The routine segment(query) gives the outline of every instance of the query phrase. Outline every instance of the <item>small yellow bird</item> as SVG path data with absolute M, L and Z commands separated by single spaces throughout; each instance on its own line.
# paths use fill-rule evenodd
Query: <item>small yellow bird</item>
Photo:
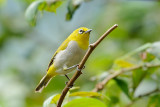
M 46 87 L 49 82 L 54 76 L 63 74 L 69 79 L 67 75 L 67 73 L 68 73 L 74 70 L 77 66 L 83 57 L 87 50 L 88 49 L 89 41 L 90 31 L 91 33 L 92 29 L 89 29 L 85 27 L 81 27 L 77 29 L 61 44 L 61 45 L 57 50 L 53 56 L 48 66 L 47 72 L 45 76 L 43 77 L 38 85 L 35 90 L 36 92 L 40 92 L 42 91 L 44 87 Z

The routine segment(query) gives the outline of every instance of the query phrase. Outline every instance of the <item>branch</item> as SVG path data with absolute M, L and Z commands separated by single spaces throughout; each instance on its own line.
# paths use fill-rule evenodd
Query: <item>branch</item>
M 154 93 L 156 93 L 160 91 L 157 87 L 156 89 L 142 95 L 140 95 L 134 99 L 136 100 L 140 98 L 148 96 Z
M 126 107 L 130 107 L 132 105 L 139 99 L 150 95 L 155 93 L 160 92 L 160 91 L 157 87 L 156 89 L 145 94 L 139 96 L 132 100 L 132 102 L 126 105 Z
M 114 73 L 106 77 L 103 81 L 98 83 L 94 89 L 91 91 L 96 92 L 97 92 L 103 89 L 108 82 L 112 79 L 116 77 L 125 72 L 127 72 L 132 71 L 137 69 L 142 68 L 145 66 L 143 65 L 137 65 L 139 66 L 135 66 L 130 68 L 122 69 L 118 71 L 114 71 Z M 160 64 L 153 65 L 147 64 L 146 63 L 145 67 L 148 68 L 160 67 Z
M 88 50 L 83 58 L 80 63 L 78 67 L 80 70 L 77 70 L 70 80 L 67 84 L 63 90 L 57 105 L 57 107 L 61 107 L 63 101 L 66 95 L 70 88 L 69 87 L 73 86 L 73 84 L 78 77 L 82 74 L 81 70 L 83 67 L 85 63 L 89 57 L 92 52 L 104 38 L 109 34 L 116 28 L 119 26 L 116 24 L 113 26 L 109 29 L 107 29 L 109 30 L 105 32 L 95 43 L 91 44 L 90 45 Z

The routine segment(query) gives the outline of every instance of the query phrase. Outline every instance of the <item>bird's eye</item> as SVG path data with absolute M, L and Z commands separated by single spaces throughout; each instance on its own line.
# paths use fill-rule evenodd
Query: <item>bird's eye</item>
M 81 28 L 79 31 L 79 34 L 82 34 L 84 32 Z

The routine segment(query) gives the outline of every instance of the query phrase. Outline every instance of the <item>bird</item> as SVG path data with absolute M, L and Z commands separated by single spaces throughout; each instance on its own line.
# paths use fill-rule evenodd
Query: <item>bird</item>
M 92 30 L 85 27 L 80 27 L 72 32 L 67 38 L 59 47 L 54 54 L 50 61 L 48 65 L 48 67 L 46 71 L 46 75 L 41 79 L 35 90 L 35 92 L 40 92 L 44 89 L 43 88 L 47 86 L 51 79 L 57 75 L 65 75 L 69 80 L 69 76 L 68 78 L 67 74 L 76 69 L 79 63 L 82 59 L 88 49 L 89 43 L 90 33 Z

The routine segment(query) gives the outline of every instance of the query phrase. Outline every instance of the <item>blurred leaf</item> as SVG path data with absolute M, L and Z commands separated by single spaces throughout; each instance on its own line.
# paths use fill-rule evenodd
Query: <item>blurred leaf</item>
M 155 56 L 154 55 L 149 53 L 145 51 L 146 52 L 141 53 L 141 59 L 146 62 L 149 62 L 155 59 Z
M 81 87 L 76 86 L 78 87 L 73 87 L 69 90 L 71 91 L 79 89 Z
M 110 96 L 110 101 L 111 99 L 110 103 L 117 104 L 119 102 L 119 98 L 116 96 Z
M 141 69 L 137 69 L 132 72 L 133 74 L 132 73 L 133 86 L 134 91 L 135 90 L 145 76 L 146 72 Z
M 125 59 L 128 57 L 130 57 L 143 51 L 147 49 L 153 45 L 151 43 L 147 43 L 143 45 L 132 51 L 120 58 Z
M 115 61 L 115 64 L 118 64 L 116 65 L 122 68 L 129 68 L 134 66 L 135 65 L 131 63 L 122 59 L 119 59 Z
M 72 19 L 73 15 L 75 12 L 79 7 L 83 1 L 84 0 L 70 0 L 68 6 L 68 11 L 66 15 L 66 20 L 68 21 Z
M 39 6 L 39 10 L 43 11 L 44 10 L 49 12 L 53 12 L 56 13 L 56 9 L 62 4 L 62 1 L 58 0 L 48 0 L 44 2 Z
M 135 97 L 148 96 L 149 94 L 150 93 L 155 92 L 155 89 L 157 92 L 157 83 L 153 80 L 150 78 L 144 78 L 143 80 L 136 89 L 134 93 L 134 97 L 137 98 Z
M 160 42 L 157 42 L 153 43 L 151 47 L 147 49 L 147 53 L 148 52 L 155 56 L 159 59 L 160 59 Z
M 148 104 L 148 106 L 146 107 L 160 107 L 160 94 L 156 94 L 158 95 L 155 95 L 151 97 L 150 98 Z
M 29 21 L 29 23 L 33 26 L 37 25 L 36 24 L 36 22 L 38 14 L 38 10 L 43 11 L 43 10 L 51 12 L 54 12 L 55 13 L 57 8 L 62 4 L 62 1 L 58 0 L 39 0 L 35 1 L 31 4 L 30 5 L 27 9 L 25 15 L 27 21 Z
M 127 98 L 131 98 L 129 94 L 129 91 L 127 82 L 125 82 L 125 81 L 121 79 L 116 78 L 114 79 L 123 92 L 129 97 Z
M 44 104 L 43 102 L 43 107 L 47 107 L 51 104 L 57 104 L 58 101 L 60 97 L 60 94 L 55 94 L 57 95 L 54 95 L 45 100 Z
M 113 107 L 118 103 L 119 103 L 120 100 L 119 99 L 120 96 L 122 91 L 120 90 L 118 85 L 117 84 L 115 80 L 109 80 L 111 81 L 107 84 L 107 88 L 104 90 L 106 90 L 105 94 L 106 93 L 105 95 L 108 97 L 109 101 L 107 100 L 105 101 L 104 99 L 105 103 L 109 106 L 107 107 Z
M 58 94 L 52 98 L 51 103 L 51 104 L 55 103 L 53 104 L 57 104 L 58 101 L 61 95 L 62 94 Z
M 160 67 L 155 67 L 151 68 L 147 68 L 147 72 L 146 77 L 149 77 L 154 78 L 154 75 L 158 75 L 154 72 L 159 72 L 159 69 Z
M 45 1 L 43 0 L 38 0 L 34 2 L 27 8 L 27 9 L 25 13 L 26 20 L 29 21 L 30 24 L 34 26 L 36 24 L 38 9 L 39 5 L 43 3 Z
M 151 47 L 153 45 L 150 43 L 146 43 L 148 44 L 143 45 L 132 51 L 119 58 L 116 60 L 115 59 L 114 66 L 113 65 L 114 69 L 127 68 L 128 68 L 132 67 L 141 63 L 141 61 L 139 57 L 139 54 L 143 51 Z M 148 57 L 152 58 L 152 56 L 148 56 Z
M 76 96 L 87 97 L 96 96 L 100 96 L 102 95 L 96 92 L 73 92 L 75 93 L 71 93 L 70 96 Z
M 92 98 L 78 98 L 80 99 L 75 99 L 71 101 L 62 107 L 106 107 L 104 103 L 99 100 Z

